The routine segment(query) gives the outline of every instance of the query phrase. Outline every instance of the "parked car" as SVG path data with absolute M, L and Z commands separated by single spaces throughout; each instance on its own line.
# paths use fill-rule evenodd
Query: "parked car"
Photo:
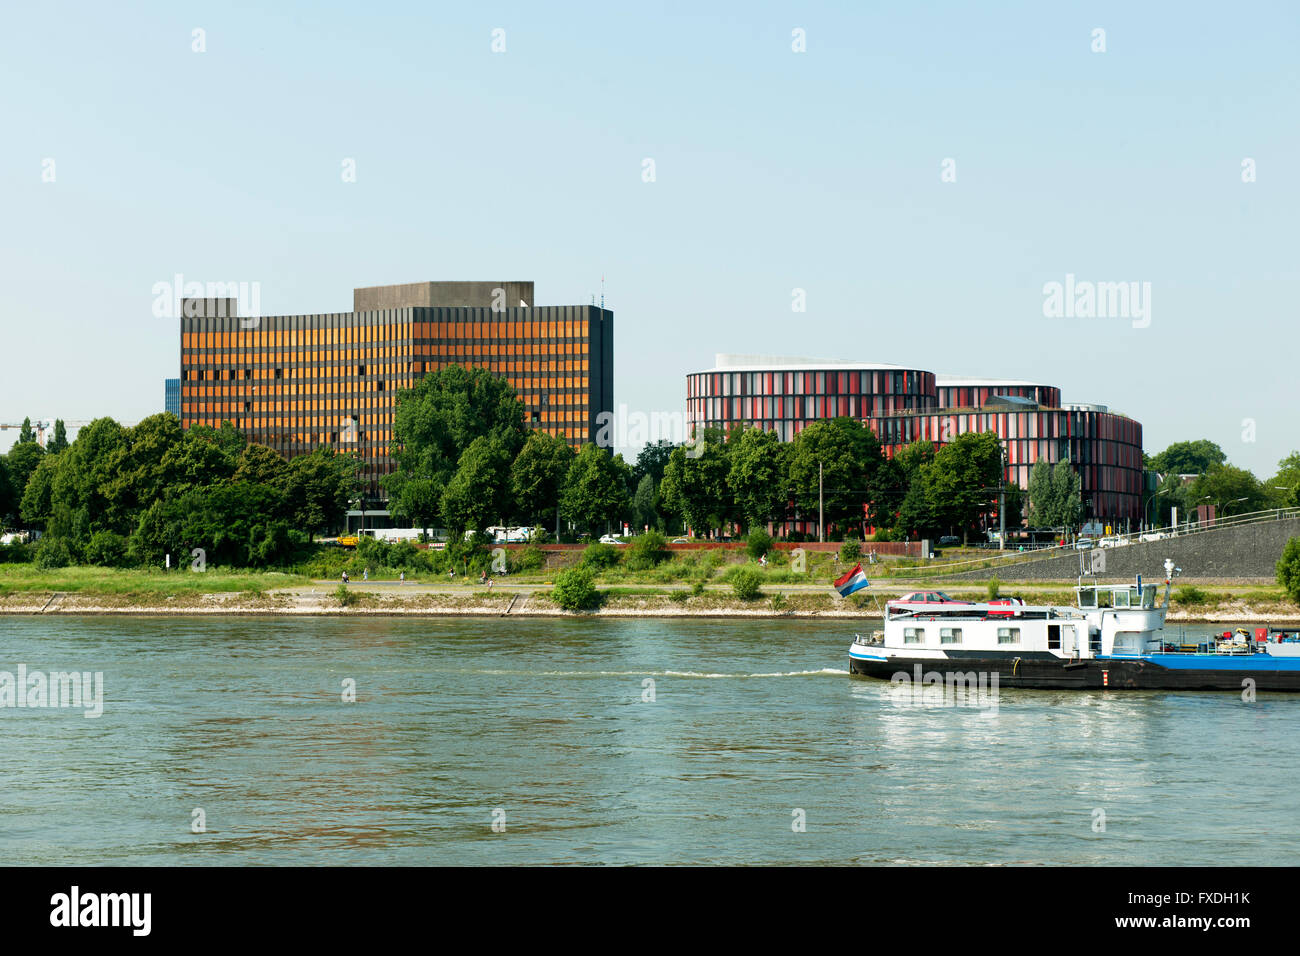
M 1093 548 L 1095 544 L 1094 540 L 1089 537 L 1080 537 L 1076 542 L 1074 547 L 1078 550 L 1088 550 Z
M 602 544 L 619 545 L 624 543 L 621 539 L 613 535 L 607 534 L 602 536 L 598 541 Z
M 1010 617 L 1019 615 L 1021 612 L 1013 609 L 1017 607 L 1023 607 L 1026 603 L 1023 598 L 1016 596 L 1002 598 L 992 599 L 986 603 L 991 605 L 1008 606 L 1009 609 L 1005 611 L 989 611 L 987 617 Z
M 940 537 L 938 541 L 938 545 L 940 548 L 947 547 L 953 547 L 961 545 L 961 539 L 956 536 L 949 535 Z
M 679 537 L 672 540 L 671 544 L 683 544 L 690 543 L 690 539 L 683 537 Z
M 916 591 L 905 594 L 898 598 L 890 600 L 887 604 L 902 603 L 925 603 L 948 604 L 963 604 L 968 602 L 953 601 L 944 591 Z
M 1098 546 L 1102 548 L 1112 548 L 1125 546 L 1129 541 L 1125 538 L 1118 535 L 1112 535 L 1101 539 Z

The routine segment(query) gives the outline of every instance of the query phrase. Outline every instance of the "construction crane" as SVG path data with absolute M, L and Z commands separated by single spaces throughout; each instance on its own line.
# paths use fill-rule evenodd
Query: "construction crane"
M 44 447 L 53 436 L 55 420 L 33 420 L 28 423 L 38 444 Z M 90 420 L 79 420 L 63 419 L 65 430 L 70 433 L 90 424 Z M 0 422 L 0 431 L 12 429 L 19 430 L 23 427 L 23 423 Z

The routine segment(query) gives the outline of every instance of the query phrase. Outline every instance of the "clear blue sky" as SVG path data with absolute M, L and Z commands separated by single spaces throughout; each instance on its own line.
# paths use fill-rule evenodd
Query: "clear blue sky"
M 605 275 L 607 303 L 616 313 L 616 401 L 644 411 L 682 408 L 685 372 L 712 366 L 715 351 L 827 356 L 918 366 L 938 372 L 1042 380 L 1062 386 L 1065 400 L 1103 402 L 1142 421 L 1151 453 L 1176 440 L 1207 437 L 1263 478 L 1299 443 L 1295 416 L 1300 182 L 1300 7 L 1293 3 L 716 4 L 142 3 L 125 6 L 83 2 L 10 5 L 0 40 L 3 339 L 0 417 L 139 418 L 159 410 L 178 353 L 175 321 L 152 317 L 152 285 L 179 273 L 199 281 L 260 281 L 263 314 L 349 310 L 353 286 L 438 279 L 535 279 L 539 305 L 587 302 Z M 1044 318 L 1042 285 L 1070 273 L 1080 280 L 1151 282 L 1151 326 L 1137 330 L 1128 319 Z M 791 313 L 791 289 L 806 289 L 807 313 Z M 807 53 L 792 53 L 792 29 L 806 30 Z M 957 182 L 940 182 L 943 159 L 955 159 Z M 1244 157 L 1256 160 L 1257 182 L 1241 182 Z M 491 52 L 493 28 L 505 29 L 506 53 Z M 191 52 L 193 29 L 206 30 L 206 53 Z M 357 182 L 342 182 L 343 159 L 356 159 Z M 642 182 L 643 158 L 655 159 L 656 182 Z M 1105 30 L 1106 53 L 1091 52 L 1096 27 Z M 55 183 L 41 182 L 44 159 L 55 160 Z M 1255 442 L 1243 441 L 1243 419 L 1255 420 Z

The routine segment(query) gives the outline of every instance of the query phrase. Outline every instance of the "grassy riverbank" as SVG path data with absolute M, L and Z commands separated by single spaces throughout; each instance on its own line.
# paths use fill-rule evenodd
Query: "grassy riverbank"
M 0 613 L 302 614 L 477 614 L 566 615 L 550 595 L 559 567 L 497 577 L 491 590 L 473 578 L 409 574 L 404 583 L 384 568 L 342 590 L 339 583 L 280 572 L 230 571 L 150 571 L 81 567 L 41 570 L 31 565 L 0 565 Z M 756 568 L 760 576 L 759 594 L 747 600 L 738 597 L 730 581 L 743 561 L 717 562 L 706 575 L 698 558 L 692 565 L 633 571 L 621 566 L 601 570 L 596 577 L 597 596 L 585 613 L 601 615 L 827 617 L 879 618 L 885 602 L 921 585 L 915 582 L 876 578 L 872 587 L 844 600 L 830 588 L 831 572 L 801 574 L 786 568 Z M 1194 583 L 1175 587 L 1169 621 L 1270 621 L 1280 623 L 1300 620 L 1300 609 L 1287 600 L 1281 588 L 1245 581 L 1234 583 Z M 970 582 L 944 589 L 955 600 L 980 601 L 995 593 L 1016 594 L 1033 604 L 1072 604 L 1074 580 L 1014 585 Z

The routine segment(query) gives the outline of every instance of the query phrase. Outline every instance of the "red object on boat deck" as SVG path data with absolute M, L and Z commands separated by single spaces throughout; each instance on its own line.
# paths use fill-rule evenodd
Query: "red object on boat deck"
M 1257 627 L 1255 631 L 1256 642 L 1266 642 L 1268 632 L 1266 627 Z

